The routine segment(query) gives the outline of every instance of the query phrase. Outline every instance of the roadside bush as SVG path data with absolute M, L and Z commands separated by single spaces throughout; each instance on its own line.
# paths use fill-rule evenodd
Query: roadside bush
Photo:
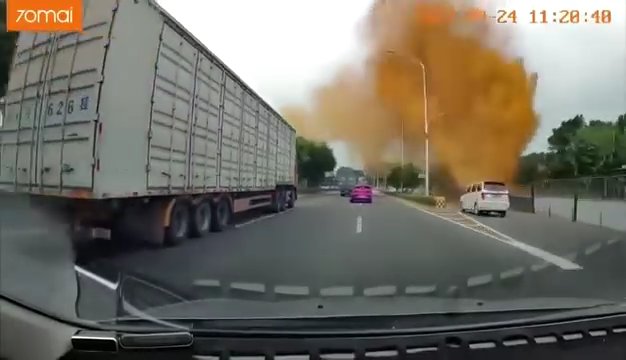
M 436 201 L 435 197 L 431 196 L 430 196 L 416 195 L 418 196 L 413 196 L 409 197 L 409 199 L 415 202 L 426 205 L 431 206 L 436 206 Z
M 428 196 L 413 194 L 401 194 L 397 193 L 392 195 L 418 203 L 429 206 L 436 206 L 436 197 L 434 196 Z

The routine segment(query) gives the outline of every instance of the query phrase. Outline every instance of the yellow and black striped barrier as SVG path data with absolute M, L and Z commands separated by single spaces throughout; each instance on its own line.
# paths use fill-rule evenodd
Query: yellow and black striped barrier
M 434 196 L 435 203 L 435 207 L 438 208 L 445 208 L 446 206 L 446 198 L 442 196 Z

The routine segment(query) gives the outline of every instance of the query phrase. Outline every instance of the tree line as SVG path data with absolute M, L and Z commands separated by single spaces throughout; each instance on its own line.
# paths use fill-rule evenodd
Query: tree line
M 544 152 L 535 152 L 522 156 L 520 160 L 517 181 L 522 184 L 527 184 L 539 180 L 553 178 L 571 178 L 587 176 L 598 176 L 615 174 L 617 170 L 626 164 L 626 113 L 611 121 L 594 120 L 588 121 L 581 115 L 577 115 L 563 122 L 557 127 L 552 130 L 552 134 L 548 139 L 548 150 Z
M 552 129 L 552 133 L 547 140 L 549 146 L 547 150 L 542 152 L 534 152 L 520 157 L 516 182 L 522 184 L 527 184 L 546 179 L 572 178 L 590 176 L 604 176 L 616 174 L 626 165 L 626 113 L 620 115 L 612 121 L 594 120 L 588 121 L 580 114 L 562 122 L 558 127 Z M 423 179 L 419 177 L 422 170 L 410 163 L 403 166 L 390 164 L 386 164 L 383 171 L 378 180 L 383 181 L 389 186 L 399 189 L 412 190 L 423 184 Z M 431 172 L 433 186 L 445 187 L 443 183 L 450 182 L 448 178 L 451 174 L 445 174 L 444 169 L 436 169 Z
M 382 163 L 377 166 L 376 169 L 367 169 L 367 178 L 370 183 L 394 188 L 400 190 L 411 191 L 423 184 L 424 180 L 419 176 L 422 174 L 422 170 L 412 163 L 407 163 L 403 165 L 395 163 Z
M 318 186 L 323 182 L 326 172 L 333 171 L 337 164 L 333 152 L 325 142 L 318 142 L 298 136 L 296 140 L 296 154 L 299 182 L 304 183 L 308 186 Z

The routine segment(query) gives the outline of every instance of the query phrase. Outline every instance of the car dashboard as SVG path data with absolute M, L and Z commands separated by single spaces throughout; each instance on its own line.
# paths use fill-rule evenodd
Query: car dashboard
M 3 359 L 183 359 L 240 360 L 268 360 L 417 359 L 588 359 L 626 359 L 626 314 L 548 322 L 541 324 L 508 327 L 484 325 L 480 327 L 441 330 L 416 329 L 373 331 L 357 329 L 342 332 L 261 330 L 235 331 L 204 330 L 143 333 L 94 330 L 62 322 L 5 300 L 0 300 L 2 319 L 0 331 L 0 355 Z

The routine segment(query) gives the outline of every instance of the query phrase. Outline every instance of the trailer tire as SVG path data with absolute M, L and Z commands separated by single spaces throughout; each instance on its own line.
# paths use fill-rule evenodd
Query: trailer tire
M 191 228 L 191 237 L 202 237 L 206 236 L 210 233 L 213 220 L 213 215 L 212 207 L 210 201 L 205 199 L 199 202 L 199 203 L 192 207 Z
M 286 209 L 286 191 L 282 190 L 281 189 L 278 193 L 278 208 L 279 212 L 284 212 Z
M 286 207 L 290 209 L 294 207 L 295 205 L 295 200 L 296 194 L 294 190 L 289 190 L 288 192 L 287 190 L 288 199 L 286 205 Z
M 190 207 L 186 201 L 177 201 L 172 208 L 170 212 L 170 222 L 169 226 L 165 228 L 164 244 L 167 246 L 174 246 L 179 244 L 189 237 L 190 219 Z
M 230 222 L 231 215 L 231 211 L 229 203 L 226 198 L 222 198 L 215 203 L 214 208 L 212 212 L 211 231 L 216 232 L 220 232 L 226 229 Z
M 281 211 L 280 208 L 280 202 L 281 194 L 280 196 L 281 191 L 277 189 L 272 195 L 272 197 L 270 205 L 268 209 L 270 213 L 278 213 Z

